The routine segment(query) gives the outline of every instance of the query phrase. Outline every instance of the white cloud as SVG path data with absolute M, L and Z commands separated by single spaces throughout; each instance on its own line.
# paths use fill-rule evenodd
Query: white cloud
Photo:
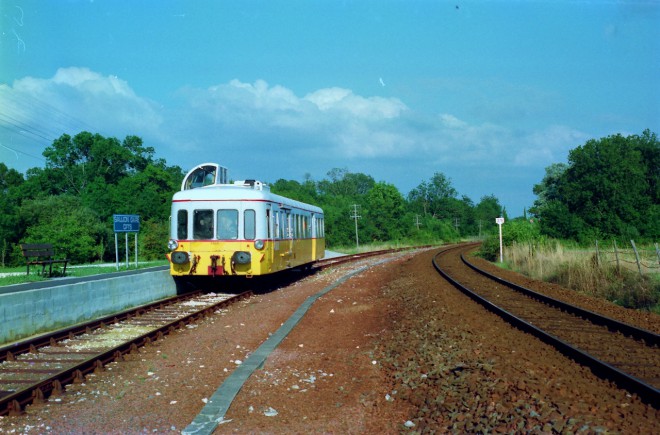
M 464 128 L 468 126 L 467 122 L 462 121 L 454 116 L 450 114 L 441 114 L 439 117 L 442 124 L 449 128 Z
M 331 111 L 350 116 L 354 116 L 364 119 L 380 120 L 385 119 L 390 119 L 399 117 L 404 111 L 408 110 L 407 106 L 399 100 L 394 98 L 371 97 L 367 98 L 355 95 L 350 90 L 341 88 L 325 88 L 309 94 L 305 96 L 305 100 L 312 102 L 322 111 Z
M 20 133 L 21 129 L 16 130 L 16 126 L 28 126 L 22 130 L 38 134 L 41 139 L 54 139 L 65 133 L 74 134 L 84 130 L 115 136 L 122 138 L 126 135 L 156 135 L 163 120 L 155 104 L 137 95 L 125 81 L 113 76 L 104 76 L 85 68 L 59 68 L 53 77 L 46 79 L 27 77 L 15 81 L 12 86 L 4 85 L 0 86 L 0 97 L 2 104 L 0 114 L 5 114 L 3 120 L 7 126 Z
M 520 139 L 521 145 L 513 161 L 516 166 L 546 166 L 552 163 L 561 162 L 565 160 L 568 151 L 586 142 L 589 138 L 588 134 L 563 126 L 553 125 L 539 131 L 533 132 Z
M 0 114 L 10 114 L 17 125 L 26 126 L 41 135 L 37 155 L 59 135 L 87 130 L 121 138 L 130 134 L 138 135 L 170 164 L 186 168 L 203 161 L 219 161 L 237 172 L 265 178 L 296 177 L 290 171 L 292 161 L 303 171 L 327 171 L 334 167 L 349 167 L 359 172 L 370 166 L 384 175 L 370 174 L 377 178 L 394 173 L 403 173 L 419 182 L 437 170 L 464 177 L 478 177 L 480 169 L 498 166 L 498 170 L 533 169 L 563 160 L 567 151 L 585 141 L 587 135 L 564 126 L 551 126 L 537 132 L 521 131 L 491 122 L 476 123 L 447 112 L 435 115 L 426 114 L 413 110 L 397 98 L 358 95 L 349 89 L 335 87 L 320 89 L 299 97 L 290 89 L 280 85 L 271 86 L 262 79 L 250 84 L 235 80 L 205 88 L 183 88 L 178 92 L 179 105 L 164 108 L 136 93 L 126 81 L 114 76 L 105 76 L 85 68 L 61 68 L 49 79 L 27 77 L 16 81 L 12 86 L 0 85 Z M 10 143 L 21 134 L 16 127 L 9 138 L 5 129 L 0 129 L 0 144 Z M 0 158 L 15 157 L 7 150 L 0 149 Z M 411 170 L 400 168 L 399 161 L 405 161 Z M 22 171 L 38 164 L 32 160 Z

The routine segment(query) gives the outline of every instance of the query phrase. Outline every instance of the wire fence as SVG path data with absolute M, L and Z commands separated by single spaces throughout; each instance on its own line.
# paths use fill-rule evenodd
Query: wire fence
M 599 266 L 604 265 L 613 265 L 618 269 L 625 268 L 638 271 L 640 275 L 658 273 L 660 272 L 660 249 L 657 242 L 651 247 L 637 247 L 634 240 L 630 240 L 630 244 L 620 245 L 614 240 L 611 242 L 595 242 L 595 257 Z

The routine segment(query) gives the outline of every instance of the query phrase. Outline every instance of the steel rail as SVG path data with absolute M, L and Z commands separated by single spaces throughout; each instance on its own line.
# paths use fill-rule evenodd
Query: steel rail
M 110 362 L 121 360 L 124 355 L 161 338 L 166 334 L 189 323 L 195 318 L 204 316 L 208 312 L 253 295 L 252 291 L 247 291 L 236 296 L 199 310 L 118 345 L 108 350 L 99 353 L 53 375 L 0 398 L 0 416 L 11 414 L 20 414 L 28 404 L 44 401 L 51 395 L 62 393 L 65 385 L 83 380 L 86 375 L 103 367 Z M 13 360 L 16 356 L 37 351 L 41 348 L 55 345 L 60 341 L 73 338 L 78 335 L 87 334 L 111 324 L 116 324 L 164 307 L 199 296 L 202 292 L 196 291 L 141 306 L 69 327 L 0 347 L 0 363 Z M 313 269 L 319 270 L 345 263 L 379 255 L 428 247 L 429 246 L 388 249 L 319 260 L 311 264 Z
M 217 309 L 239 301 L 251 296 L 253 291 L 248 291 L 192 312 L 118 345 L 98 353 L 54 374 L 7 395 L 0 399 L 0 416 L 21 414 L 28 404 L 43 401 L 52 394 L 62 393 L 65 385 L 75 382 L 84 380 L 84 376 L 89 373 L 101 369 L 110 362 L 121 360 L 125 354 L 135 351 L 140 347 L 147 345 L 169 333 L 209 314 Z M 126 320 L 135 318 L 142 314 L 130 314 L 139 311 L 146 313 L 153 310 L 145 310 L 145 306 L 123 312 Z M 178 298 L 178 302 L 190 298 Z M 68 334 L 59 339 L 69 338 Z M 48 346 L 52 343 L 49 339 Z M 157 304 L 162 304 L 163 300 Z M 98 319 L 96 323 L 101 323 Z
M 539 301 L 559 309 L 583 318 L 599 325 L 604 326 L 613 331 L 620 332 L 633 338 L 639 340 L 643 340 L 648 346 L 660 346 L 660 335 L 654 333 L 596 313 L 567 303 L 539 293 L 527 288 L 511 282 L 492 274 L 491 274 L 471 263 L 466 259 L 464 254 L 461 254 L 461 259 L 467 266 L 486 277 Z
M 434 268 L 455 287 L 489 310 L 503 318 L 516 327 L 535 336 L 544 342 L 553 346 L 566 356 L 590 368 L 598 376 L 612 381 L 622 388 L 636 394 L 644 401 L 657 408 L 660 406 L 660 390 L 631 375 L 630 375 L 591 355 L 550 334 L 491 302 L 457 281 L 441 268 L 437 260 L 441 255 L 457 249 L 466 248 L 464 244 L 441 251 L 435 255 L 432 261 Z M 505 280 L 495 280 L 501 284 L 508 285 Z M 646 331 L 640 335 L 646 335 Z M 627 325 L 630 329 L 634 327 Z
M 102 328 L 109 324 L 115 324 L 134 316 L 143 314 L 149 311 L 199 296 L 201 292 L 195 291 L 139 306 L 117 313 L 90 320 L 85 322 L 53 331 L 0 347 L 0 363 L 7 360 L 24 353 L 34 352 L 40 348 L 53 345 L 59 341 L 87 333 L 99 328 Z
M 312 263 L 312 268 L 321 269 L 345 263 L 375 256 L 411 250 L 430 248 L 434 246 L 428 245 L 424 245 L 424 246 L 396 248 L 387 249 L 385 250 L 372 251 L 355 254 L 351 254 L 330 258 L 319 259 Z

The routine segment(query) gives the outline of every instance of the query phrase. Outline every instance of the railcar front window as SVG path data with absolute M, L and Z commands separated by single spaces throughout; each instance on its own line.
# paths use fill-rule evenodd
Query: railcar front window
M 217 238 L 223 240 L 233 240 L 238 239 L 238 210 L 226 209 L 218 210 L 217 214 L 218 218 L 218 227 Z
M 177 229 L 177 239 L 183 240 L 188 239 L 188 210 L 179 210 L 177 213 L 177 223 L 176 221 Z
M 244 239 L 249 240 L 254 240 L 256 235 L 256 230 L 255 219 L 256 215 L 255 210 L 249 209 L 244 211 Z
M 195 240 L 210 239 L 213 237 L 213 210 L 195 210 L 193 217 L 194 221 L 193 224 L 193 237 Z
M 216 175 L 216 166 L 204 166 L 199 168 L 189 175 L 186 181 L 185 189 L 192 189 L 210 185 L 215 183 Z

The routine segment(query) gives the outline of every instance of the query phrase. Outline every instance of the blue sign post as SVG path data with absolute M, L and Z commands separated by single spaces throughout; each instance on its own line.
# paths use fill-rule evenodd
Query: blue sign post
M 118 249 L 118 233 L 125 233 L 126 257 L 126 266 L 128 270 L 128 233 L 131 232 L 135 234 L 135 267 L 138 268 L 138 253 L 137 234 L 140 228 L 140 219 L 139 215 L 113 214 L 113 222 L 115 235 L 116 265 L 117 270 L 119 270 Z

